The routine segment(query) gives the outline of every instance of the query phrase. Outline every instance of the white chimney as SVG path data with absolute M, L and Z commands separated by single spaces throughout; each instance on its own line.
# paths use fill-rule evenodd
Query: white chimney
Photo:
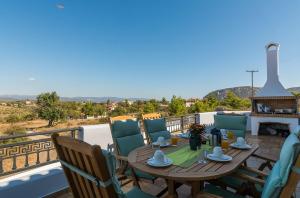
M 271 43 L 267 45 L 266 44 L 267 64 L 267 80 L 263 88 L 259 90 L 256 96 L 260 97 L 271 96 L 269 97 L 276 96 L 292 96 L 292 94 L 286 90 L 280 82 L 279 79 L 279 47 L 280 45 L 276 43 Z

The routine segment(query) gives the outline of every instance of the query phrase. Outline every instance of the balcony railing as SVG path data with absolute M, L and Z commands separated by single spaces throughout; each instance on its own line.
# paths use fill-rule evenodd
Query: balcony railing
M 63 135 L 75 137 L 77 132 L 80 128 L 70 128 L 68 129 L 63 129 L 55 130 L 44 132 L 37 132 L 19 135 L 0 137 L 0 177 L 22 171 L 28 169 L 52 163 L 57 162 L 57 157 L 55 149 L 50 137 L 54 133 L 59 133 Z M 21 141 L 14 143 L 9 143 L 17 140 Z
M 0 137 L 0 177 L 6 176 L 12 174 L 29 169 L 48 164 L 53 163 L 58 161 L 55 149 L 50 137 L 54 133 L 58 133 L 62 135 L 70 136 L 76 138 L 78 137 L 79 126 L 78 128 L 73 128 L 54 130 L 49 131 L 45 132 L 40 132 L 28 133 L 23 135 L 19 135 L 9 136 Z M 196 118 L 197 114 L 178 117 L 166 117 L 166 124 L 168 129 L 171 133 L 181 131 L 188 129 L 191 124 L 196 122 Z

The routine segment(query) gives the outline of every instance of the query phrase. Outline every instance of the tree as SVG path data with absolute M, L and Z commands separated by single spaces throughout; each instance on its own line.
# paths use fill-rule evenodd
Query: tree
M 294 96 L 299 97 L 300 97 L 300 92 L 296 91 L 293 91 L 291 92 Z
M 169 105 L 169 111 L 171 115 L 181 116 L 187 113 L 186 112 L 185 100 L 180 97 L 173 96 Z
M 148 101 L 149 102 L 145 102 L 147 103 L 145 104 L 143 112 L 146 113 L 151 113 L 155 112 L 155 106 L 152 104 L 154 103 L 152 103 Z
M 95 112 L 94 106 L 92 102 L 88 101 L 90 102 L 86 102 L 83 106 L 82 109 L 82 113 L 86 116 L 93 116 Z
M 164 105 L 168 104 L 168 102 L 164 96 L 161 101 L 161 104 L 165 104 Z
M 103 115 L 105 111 L 105 110 L 104 106 L 100 104 L 96 104 L 94 108 L 94 111 L 95 115 L 100 116 L 98 115 Z
M 46 93 L 43 93 L 37 96 L 37 109 L 38 117 L 42 119 L 48 120 L 48 125 L 49 127 L 54 125 L 54 123 L 61 119 L 62 119 L 65 117 L 62 109 L 60 106 L 60 101 L 59 97 L 56 92 L 48 93 L 50 92 Z
M 226 96 L 224 100 L 221 104 L 230 108 L 234 110 L 247 109 L 251 106 L 251 103 L 249 99 L 243 99 L 235 95 L 232 91 L 228 91 Z

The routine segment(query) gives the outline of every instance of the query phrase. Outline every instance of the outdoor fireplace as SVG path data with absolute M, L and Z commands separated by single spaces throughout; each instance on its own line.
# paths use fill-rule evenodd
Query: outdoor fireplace
M 261 135 L 269 135 L 287 137 L 290 133 L 289 124 L 285 123 L 267 122 L 262 122 L 260 123 L 259 124 L 259 129 L 258 134 Z
M 266 46 L 267 64 L 267 80 L 263 88 L 259 90 L 255 97 L 251 98 L 252 103 L 251 122 L 251 127 L 252 135 L 265 134 L 260 132 L 260 127 L 264 128 L 264 123 L 268 123 L 269 127 L 266 128 L 271 131 L 270 125 L 278 126 L 279 123 L 287 128 L 288 131 L 296 130 L 299 124 L 299 120 L 300 116 L 299 111 L 299 102 L 298 97 L 294 96 L 289 92 L 285 89 L 279 80 L 279 64 L 278 66 L 279 58 L 278 56 L 279 52 L 279 44 L 275 43 L 271 43 Z M 278 131 L 278 129 L 273 129 Z

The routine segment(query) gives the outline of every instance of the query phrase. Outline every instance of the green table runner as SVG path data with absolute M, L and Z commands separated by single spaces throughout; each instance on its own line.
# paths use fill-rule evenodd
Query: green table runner
M 166 154 L 167 157 L 173 160 L 173 164 L 181 167 L 186 168 L 190 166 L 198 160 L 201 152 L 203 152 L 204 149 L 209 150 L 211 150 L 211 146 L 209 145 L 201 145 L 201 149 L 199 149 L 195 151 L 191 150 L 189 145 L 186 145 L 179 149 L 174 151 L 172 151 Z

